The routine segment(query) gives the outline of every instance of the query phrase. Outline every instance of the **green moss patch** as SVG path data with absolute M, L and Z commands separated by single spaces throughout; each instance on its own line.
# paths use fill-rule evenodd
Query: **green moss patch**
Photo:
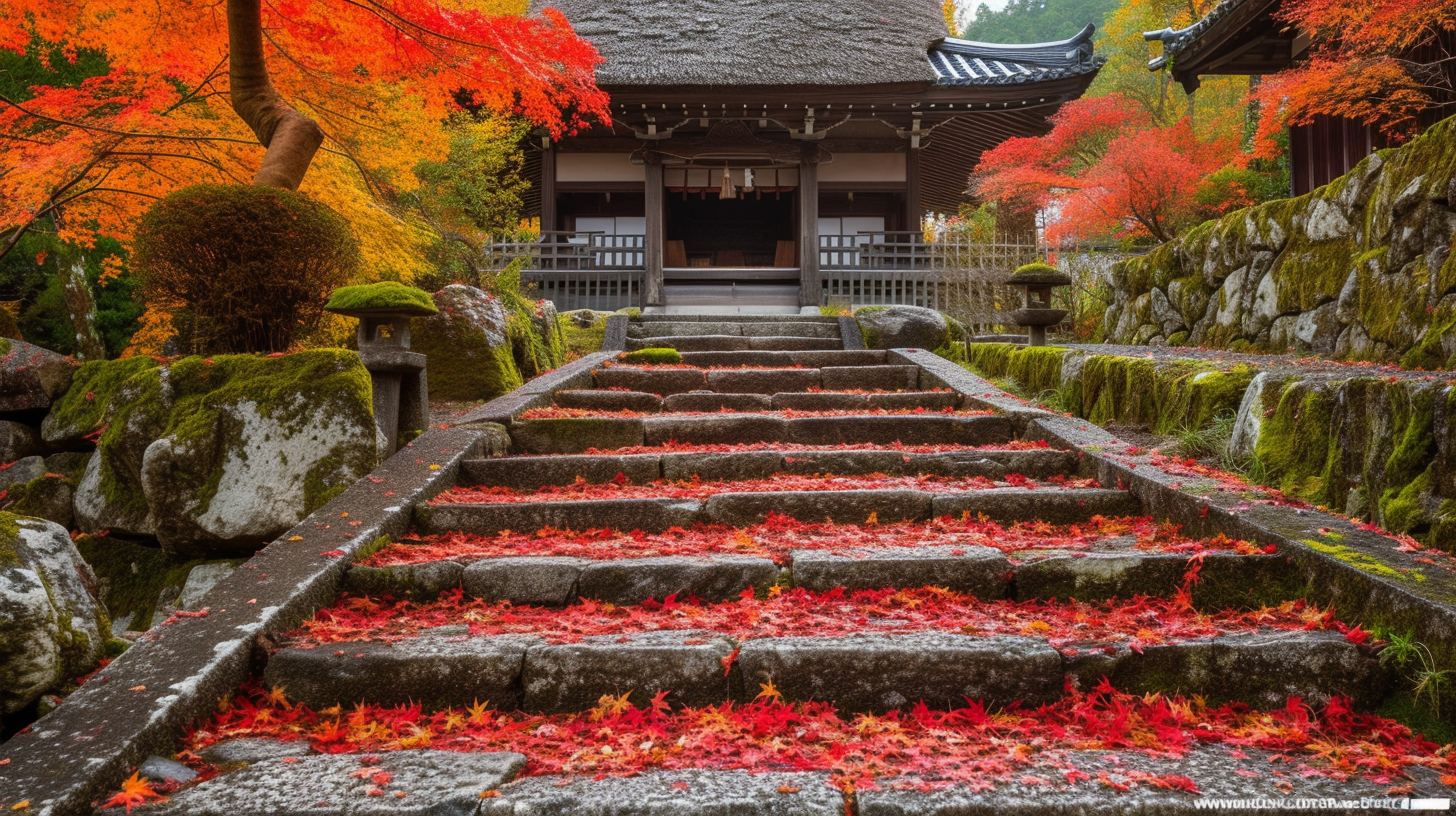
M 126 382 L 138 374 L 157 368 L 159 362 L 149 357 L 135 357 L 120 360 L 84 362 L 78 369 L 69 388 L 54 404 L 45 422 L 47 430 L 54 438 L 66 437 L 77 438 L 90 434 L 101 428 L 106 416 L 106 410 Z
M 646 348 L 618 355 L 618 359 L 625 363 L 636 364 L 680 364 L 682 360 L 681 354 L 675 349 L 669 348 Z
M 426 316 L 439 313 L 430 295 L 422 290 L 394 281 L 383 281 L 376 283 L 343 287 L 335 290 L 325 306 L 326 310 L 334 312 L 393 312 L 416 316 Z

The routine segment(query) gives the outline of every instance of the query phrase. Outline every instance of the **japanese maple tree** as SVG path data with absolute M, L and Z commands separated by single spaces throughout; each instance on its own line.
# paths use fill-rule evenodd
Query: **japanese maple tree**
M 1375 126 L 1395 142 L 1415 134 L 1423 111 L 1456 102 L 1456 91 L 1448 65 L 1456 58 L 1450 51 L 1456 41 L 1456 0 L 1286 0 L 1276 14 L 1314 41 L 1308 58 L 1291 68 L 1264 79 L 1254 94 L 1260 105 L 1258 143 L 1261 153 L 1271 154 L 1278 149 L 1273 137 L 1285 126 L 1307 124 L 1320 114 L 1347 118 Z
M 299 189 L 321 149 L 337 164 L 361 175 L 367 188 L 413 187 L 413 169 L 421 159 L 442 158 L 448 146 L 441 124 L 460 102 L 521 116 L 554 135 L 573 130 L 592 117 L 607 117 L 606 96 L 593 84 L 597 53 L 553 10 L 528 18 L 513 0 L 470 2 L 466 0 L 314 0 L 136 3 L 107 0 L 11 0 L 0 6 L 0 47 L 19 52 L 38 43 L 61 43 L 68 53 L 100 52 L 109 70 L 68 87 L 35 87 L 24 101 L 0 96 L 0 255 L 10 250 L 35 219 L 65 214 L 62 235 L 84 242 L 94 234 L 128 235 L 138 214 L 154 199 L 187 183 L 218 181 Z M 337 179 L 322 189 L 324 201 L 339 186 Z
M 1168 126 L 1158 126 L 1147 112 L 1116 94 L 1071 101 L 1052 117 L 1053 129 L 1045 136 L 1012 139 L 984 154 L 971 182 L 978 195 L 1010 205 L 1029 200 L 1052 215 L 1047 239 L 1055 241 L 1079 237 L 1149 238 L 1163 242 L 1212 214 L 1197 194 L 1210 175 L 1239 161 L 1237 135 L 1218 132 L 1201 137 L 1186 117 Z M 1250 203 L 1236 192 L 1216 205 L 1223 209 Z

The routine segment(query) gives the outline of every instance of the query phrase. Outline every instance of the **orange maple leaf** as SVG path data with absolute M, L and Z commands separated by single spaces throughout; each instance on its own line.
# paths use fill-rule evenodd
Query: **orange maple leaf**
M 160 801 L 167 801 L 165 797 L 155 791 L 149 781 L 143 780 L 139 777 L 139 772 L 134 772 L 127 780 L 122 783 L 121 790 L 101 805 L 103 810 L 120 806 L 124 806 L 128 814 L 133 806 L 145 803 L 149 799 L 154 799 Z

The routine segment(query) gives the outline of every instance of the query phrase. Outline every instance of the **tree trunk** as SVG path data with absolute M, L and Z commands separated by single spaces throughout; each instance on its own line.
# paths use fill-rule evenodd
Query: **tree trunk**
M 76 358 L 84 361 L 105 359 L 105 349 L 98 330 L 95 302 L 87 281 L 84 257 L 79 253 L 63 252 L 56 260 L 64 299 L 76 338 Z
M 323 132 L 314 121 L 300 113 L 285 101 L 272 85 L 268 74 L 262 36 L 261 0 L 227 0 L 227 16 L 229 36 L 229 68 L 231 103 L 234 110 L 250 127 L 266 150 L 262 163 L 254 179 L 254 185 L 297 190 L 324 138 Z

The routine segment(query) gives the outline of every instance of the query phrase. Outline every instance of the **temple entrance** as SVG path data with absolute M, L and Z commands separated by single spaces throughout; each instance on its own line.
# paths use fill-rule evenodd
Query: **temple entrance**
M 668 193 L 665 203 L 665 267 L 692 269 L 728 268 L 794 268 L 794 192 L 762 194 L 749 193 L 742 197 L 724 199 L 715 194 Z
M 797 311 L 799 278 L 796 250 L 796 193 L 793 189 L 737 190 L 733 197 L 723 198 L 719 188 L 669 188 L 664 195 L 664 289 L 666 309 L 702 311 L 712 307 L 729 313 L 747 311 Z

